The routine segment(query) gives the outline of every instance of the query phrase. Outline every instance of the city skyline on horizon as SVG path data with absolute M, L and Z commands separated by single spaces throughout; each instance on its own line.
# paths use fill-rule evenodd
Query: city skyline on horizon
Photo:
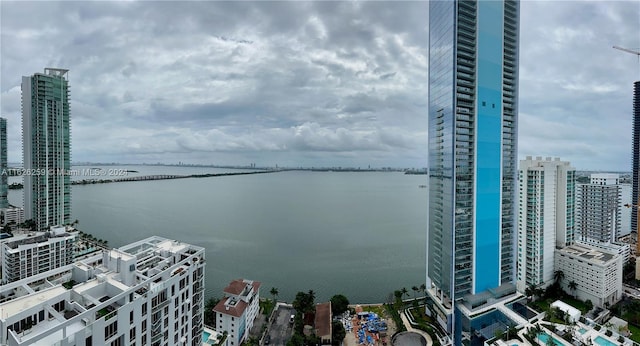
M 171 163 L 276 166 L 426 167 L 427 134 L 428 3 L 410 2 L 319 3 L 194 3 L 180 7 L 168 2 L 156 7 L 144 2 L 64 3 L 2 2 L 1 114 L 8 119 L 9 163 L 20 160 L 20 77 L 51 67 L 69 68 L 73 88 L 72 111 L 73 156 L 78 162 Z M 621 2 L 522 2 L 519 161 L 528 155 L 560 157 L 573 163 L 578 170 L 630 171 L 632 86 L 639 65 L 631 54 L 615 50 L 612 44 L 632 49 L 640 45 L 636 38 L 640 23 L 633 13 L 640 13 L 640 4 Z M 157 25 L 175 14 L 189 25 L 172 25 L 174 33 Z M 207 14 L 221 19 L 219 24 L 211 24 Z M 122 30 L 129 32 L 126 40 L 122 38 Z

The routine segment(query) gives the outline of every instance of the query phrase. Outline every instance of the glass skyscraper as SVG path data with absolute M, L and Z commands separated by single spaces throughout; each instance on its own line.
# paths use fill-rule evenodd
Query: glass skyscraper
M 467 322 L 458 321 L 458 305 L 463 303 L 468 311 L 515 292 L 515 262 L 517 155 L 517 111 L 519 3 L 513 0 L 495 1 L 454 1 L 430 1 L 429 13 L 429 213 L 427 245 L 427 280 L 430 295 L 433 300 L 438 320 L 449 332 L 462 327 L 461 333 L 474 327 Z
M 640 81 L 635 81 L 633 89 L 632 128 L 632 195 L 631 204 L 640 205 L 640 192 L 639 194 L 640 186 Z M 638 231 L 638 215 L 640 214 L 640 210 L 635 210 L 631 212 L 631 231 Z M 640 240 L 637 244 L 638 253 L 640 254 Z
M 70 109 L 69 100 L 68 69 L 45 68 L 44 73 L 37 73 L 32 76 L 26 76 L 22 78 L 22 116 L 23 138 L 24 198 L 25 220 L 32 219 L 36 224 L 38 230 L 48 230 L 50 226 L 66 224 L 70 223 L 71 201 L 70 177 L 67 173 L 70 169 Z

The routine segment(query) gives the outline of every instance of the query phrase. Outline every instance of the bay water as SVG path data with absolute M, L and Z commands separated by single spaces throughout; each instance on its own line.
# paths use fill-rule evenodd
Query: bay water
M 223 289 L 231 279 L 244 278 L 262 281 L 261 295 L 268 298 L 271 287 L 278 288 L 280 300 L 292 301 L 298 291 L 314 290 L 318 301 L 325 301 L 335 294 L 345 294 L 353 303 L 369 303 L 384 302 L 394 290 L 406 287 L 412 296 L 411 287 L 425 283 L 425 252 L 427 212 L 427 189 L 419 187 L 427 183 L 425 175 L 408 175 L 398 172 L 334 172 L 284 171 L 277 173 L 84 185 L 73 185 L 72 190 L 72 220 L 79 220 L 78 229 L 108 241 L 110 246 L 117 247 L 154 235 L 174 239 L 206 248 L 206 297 L 220 297 Z M 162 174 L 192 174 L 234 172 L 238 170 L 197 167 L 145 166 L 101 166 L 104 172 L 124 174 L 128 176 Z M 22 190 L 10 190 L 9 199 L 13 205 L 22 205 Z M 118 176 L 99 176 L 93 178 L 118 178 Z M 81 170 L 89 167 L 73 167 Z

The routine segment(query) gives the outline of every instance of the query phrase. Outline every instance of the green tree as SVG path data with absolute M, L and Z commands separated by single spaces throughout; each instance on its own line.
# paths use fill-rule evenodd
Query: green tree
M 416 297 L 417 292 L 420 290 L 418 286 L 412 286 L 412 289 L 414 293 L 414 300 L 418 299 Z
M 402 291 L 400 290 L 396 290 L 394 291 L 394 295 L 396 299 L 397 300 L 401 300 L 403 295 Z
M 515 325 L 510 325 L 506 331 L 506 339 L 504 340 L 508 340 L 516 336 L 517 334 L 517 329 Z
M 395 290 L 394 293 L 395 298 L 394 307 L 397 310 L 401 308 L 402 304 L 402 298 L 403 294 L 401 290 Z
M 273 300 L 274 304 L 276 303 L 276 299 L 279 294 L 279 292 L 277 288 L 276 287 L 272 287 L 270 291 L 270 293 L 273 297 Z
M 249 337 L 243 344 L 243 345 L 248 346 L 259 346 L 259 340 L 257 338 L 253 337 Z
M 574 293 L 573 295 L 575 299 L 575 290 L 576 291 L 578 286 L 576 282 L 573 280 L 571 280 L 568 285 L 568 288 Z
M 334 316 L 336 316 L 345 312 L 348 310 L 349 301 L 346 296 L 345 296 L 341 294 L 336 294 L 330 299 L 331 303 L 332 312 Z
M 294 333 L 286 345 L 289 346 L 305 346 L 305 342 L 304 338 L 301 334 L 297 333 Z
M 333 321 L 332 324 L 332 345 L 333 345 L 337 346 L 342 344 L 342 342 L 346 336 L 346 332 L 344 328 L 342 323 L 338 321 Z
M 315 293 L 313 290 L 309 290 L 308 293 L 302 292 L 298 292 L 292 304 L 294 308 L 297 312 L 302 313 L 309 313 L 315 311 Z
M 530 284 L 525 290 L 525 295 L 532 300 L 533 300 L 533 296 L 535 295 L 536 291 L 536 285 L 532 284 Z
M 564 274 L 562 270 L 558 270 L 554 272 L 554 278 L 555 282 L 559 284 L 564 278 Z
M 215 328 L 215 313 L 213 310 L 218 303 L 219 303 L 220 299 L 213 297 L 208 299 L 205 303 L 204 314 L 204 324 L 212 327 Z

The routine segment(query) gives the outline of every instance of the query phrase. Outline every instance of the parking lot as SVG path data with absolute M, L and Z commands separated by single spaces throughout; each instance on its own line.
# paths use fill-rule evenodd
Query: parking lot
M 279 305 L 273 320 L 269 325 L 267 335 L 264 340 L 266 345 L 268 339 L 269 341 L 268 345 L 280 346 L 284 346 L 291 337 L 293 333 L 293 326 L 290 322 L 290 315 L 295 314 L 295 310 L 291 307 Z

